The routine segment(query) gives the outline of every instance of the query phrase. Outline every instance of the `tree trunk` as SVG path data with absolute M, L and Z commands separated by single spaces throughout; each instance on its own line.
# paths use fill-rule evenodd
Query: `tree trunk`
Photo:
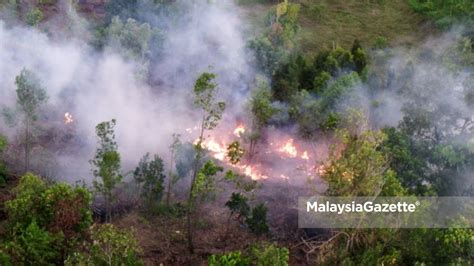
M 25 127 L 25 173 L 27 173 L 29 169 L 29 140 L 30 142 L 29 135 L 29 122 L 27 119 Z
M 194 208 L 194 206 L 192 206 L 194 202 L 193 197 L 193 191 L 195 186 L 195 182 L 197 175 L 200 159 L 201 161 L 201 145 L 203 140 L 204 132 L 204 126 L 205 118 L 203 117 L 201 126 L 201 130 L 198 145 L 200 146 L 199 149 L 196 149 L 196 155 L 193 167 L 193 173 L 191 185 L 189 192 L 188 200 L 187 213 L 187 229 L 188 247 L 191 254 L 194 254 L 193 227 L 191 222 L 192 208 Z
M 166 204 L 169 208 L 170 204 L 170 199 L 172 183 L 172 173 L 173 173 L 171 169 L 172 169 L 173 165 L 174 152 L 172 152 L 171 155 L 170 164 L 170 168 L 168 182 L 168 186 L 166 198 Z

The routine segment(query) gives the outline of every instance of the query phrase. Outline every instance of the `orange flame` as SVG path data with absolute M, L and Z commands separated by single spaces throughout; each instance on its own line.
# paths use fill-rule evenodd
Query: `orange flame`
M 237 137 L 241 137 L 241 135 L 245 133 L 246 129 L 245 129 L 244 125 L 239 125 L 233 132 L 233 134 Z
M 281 152 L 286 154 L 291 158 L 295 158 L 297 155 L 297 150 L 295 146 L 293 144 L 293 139 L 289 139 L 279 150 Z
M 309 160 L 309 157 L 307 151 L 304 151 L 301 157 L 301 158 L 305 160 Z
M 73 122 L 74 122 L 73 116 L 68 112 L 67 111 L 64 115 L 64 124 L 69 124 Z

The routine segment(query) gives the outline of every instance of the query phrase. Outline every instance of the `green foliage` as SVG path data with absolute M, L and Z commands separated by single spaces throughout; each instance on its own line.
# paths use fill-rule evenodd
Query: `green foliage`
M 35 122 L 38 117 L 38 110 L 48 99 L 45 89 L 43 88 L 39 79 L 34 73 L 23 68 L 19 75 L 15 78 L 17 101 L 17 106 L 13 109 L 6 108 L 3 110 L 3 114 L 6 121 L 10 126 L 15 126 L 18 119 L 20 118 L 24 127 L 24 138 L 25 160 L 24 162 L 25 166 L 25 172 L 29 171 L 30 155 L 31 147 L 33 136 L 32 131 L 36 127 Z
M 214 95 L 217 88 L 217 84 L 213 82 L 217 75 L 211 73 L 205 72 L 200 75 L 196 81 L 194 88 L 195 100 L 194 102 L 196 106 L 200 108 L 204 111 L 203 124 L 203 128 L 207 130 L 212 130 L 217 126 L 218 122 L 221 118 L 222 114 L 225 109 L 225 102 L 214 102 Z
M 242 148 L 241 147 L 239 142 L 237 141 L 233 141 L 227 148 L 227 156 L 232 164 L 236 164 L 240 162 L 241 159 L 244 154 L 245 150 Z
M 382 132 L 367 131 L 358 136 L 352 135 L 347 132 L 342 132 L 343 150 L 340 152 L 332 151 L 330 157 L 330 161 L 322 177 L 328 184 L 327 195 L 334 196 L 377 196 L 386 189 L 395 190 L 393 193 L 399 194 L 398 191 L 401 187 L 393 177 L 393 173 L 387 172 L 388 166 L 388 161 L 386 155 L 380 151 L 381 143 L 387 138 Z M 386 185 L 389 178 L 390 187 Z
M 241 217 L 246 218 L 250 213 L 250 207 L 247 202 L 248 202 L 248 198 L 244 196 L 240 193 L 234 193 L 236 192 L 232 193 L 231 198 L 226 202 L 225 206 L 226 206 L 230 209 L 231 213 L 231 215 L 237 214 L 239 220 Z
M 435 24 L 441 28 L 447 28 L 455 24 L 465 24 L 472 27 L 474 19 L 474 3 L 470 0 L 409 0 L 410 6 L 416 11 L 428 16 L 435 21 Z
M 388 47 L 388 42 L 386 38 L 382 36 L 377 36 L 375 39 L 373 48 L 374 47 L 376 49 L 383 49 Z
M 331 73 L 325 72 L 327 71 L 322 71 L 315 76 L 313 82 L 313 90 L 311 90 L 317 94 L 323 93 L 322 92 L 327 88 L 328 83 L 331 79 L 332 78 L 330 74 Z
M 220 255 L 212 255 L 209 257 L 208 264 L 210 266 L 247 266 L 251 265 L 250 260 L 247 258 L 243 257 L 240 251 L 234 251 L 226 254 Z
M 200 198 L 202 201 L 209 198 L 213 198 L 214 194 L 216 191 L 215 182 L 215 178 L 218 173 L 223 171 L 223 168 L 217 165 L 212 160 L 208 160 L 204 165 L 199 171 L 196 177 L 195 183 L 192 193 L 194 199 Z
M 257 67 L 258 66 L 265 74 L 272 75 L 277 68 L 280 61 L 284 58 L 285 54 L 285 50 L 281 47 L 275 46 L 272 43 L 268 38 L 263 36 L 253 39 L 248 42 L 248 47 L 254 51 L 255 58 Z
M 321 96 L 324 101 L 324 94 L 330 86 L 329 85 L 331 80 L 338 78 L 336 83 L 344 82 L 349 76 L 354 77 L 354 75 L 343 75 L 354 71 L 362 77 L 368 63 L 367 55 L 362 48 L 359 42 L 355 40 L 351 51 L 338 47 L 329 51 L 323 51 L 317 54 L 314 59 L 309 60 L 300 54 L 296 54 L 292 55 L 275 70 L 272 76 L 272 90 L 274 99 L 287 102 L 299 92 L 305 90 Z M 347 78 L 339 78 L 341 74 Z
M 38 226 L 34 219 L 28 226 L 17 235 L 15 235 L 11 241 L 7 241 L 4 245 L 4 250 L 9 254 L 12 261 L 27 265 L 54 265 L 54 262 L 58 259 L 59 253 L 55 248 L 55 239 L 52 235 Z
M 267 81 L 261 79 L 257 79 L 257 85 L 255 89 L 252 93 L 249 106 L 251 112 L 253 116 L 252 124 L 255 130 L 259 130 L 263 127 L 269 124 L 272 117 L 278 111 L 274 106 L 273 108 L 271 100 L 272 96 L 271 91 Z
M 77 252 L 72 255 L 66 260 L 65 265 L 85 265 L 122 266 L 133 266 L 144 265 L 139 256 L 141 251 L 136 240 L 131 232 L 117 228 L 111 224 L 104 224 L 102 225 L 95 225 L 91 231 L 91 244 L 88 248 L 88 252 L 84 253 Z
M 263 266 L 285 266 L 289 265 L 289 250 L 283 247 L 281 248 L 274 244 L 268 243 L 262 243 L 253 245 L 243 252 L 239 251 L 234 251 L 221 255 L 212 255 L 209 257 L 208 264 L 210 266 L 227 266 L 231 265 L 240 266 L 248 266 L 252 265 Z
M 293 40 L 299 28 L 298 22 L 298 18 L 301 5 L 297 4 L 290 3 L 286 0 L 276 5 L 275 9 L 268 15 L 271 17 L 271 21 L 270 30 L 268 34 L 269 38 L 274 45 L 282 46 L 291 49 L 294 45 Z
M 26 15 L 26 23 L 31 26 L 35 26 L 39 24 L 43 19 L 44 17 L 43 13 L 40 9 L 35 7 L 29 10 Z
M 153 161 L 150 161 L 150 155 L 147 153 L 140 161 L 133 174 L 136 182 L 142 185 L 142 196 L 145 201 L 147 206 L 150 207 L 160 202 L 162 198 L 164 190 L 164 185 L 163 185 L 165 177 L 164 173 L 164 166 L 163 161 L 158 155 L 154 155 Z
M 394 128 L 387 128 L 382 130 L 387 136 L 387 137 L 382 144 L 382 149 L 387 156 L 389 156 L 390 167 L 395 171 L 398 179 L 400 180 L 401 184 L 411 192 L 420 195 L 422 195 L 428 192 L 427 182 L 430 178 L 426 175 L 427 169 L 426 161 L 421 154 L 417 151 L 418 147 L 417 143 L 410 139 L 410 137 L 402 132 Z
M 18 185 L 14 190 L 15 198 L 5 203 L 5 208 L 8 215 L 8 230 L 7 241 L 4 249 L 14 262 L 19 262 L 31 265 L 42 265 L 47 262 L 53 263 L 59 260 L 61 254 L 70 254 L 86 237 L 88 228 L 92 223 L 92 215 L 90 207 L 92 198 L 90 192 L 82 187 L 73 187 L 60 183 L 49 186 L 40 178 L 31 174 L 26 174 L 20 180 Z
M 353 72 L 350 74 L 342 76 L 335 81 L 321 94 L 319 98 L 315 97 L 305 90 L 295 93 L 290 100 L 289 112 L 290 118 L 297 122 L 299 131 L 302 136 L 309 138 L 311 137 L 320 130 L 331 130 L 337 127 L 342 117 L 335 112 L 336 109 L 342 110 L 338 105 L 343 100 L 350 96 L 355 87 L 361 83 L 357 73 Z
M 273 244 L 265 244 L 260 246 L 256 245 L 252 246 L 250 251 L 255 262 L 255 265 L 262 266 L 287 266 L 289 262 L 289 250 L 284 247 L 281 248 Z
M 245 175 L 238 174 L 230 170 L 225 173 L 225 180 L 228 181 L 232 182 L 238 190 L 240 190 L 244 192 L 250 192 L 254 190 L 259 187 L 258 181 L 254 180 L 248 180 L 248 177 L 244 176 Z
M 318 21 L 320 21 L 321 20 L 323 15 L 326 11 L 327 9 L 327 5 L 324 3 L 313 3 L 315 4 L 311 4 L 309 8 L 309 13 L 310 13 L 312 18 Z
M 360 75 L 362 74 L 368 63 L 368 61 L 367 56 L 358 40 L 355 40 L 351 49 L 351 53 L 353 57 L 354 67 L 355 71 Z
M 45 89 L 43 88 L 39 79 L 34 73 L 26 69 L 22 69 L 22 70 L 15 80 L 15 83 L 17 87 L 16 93 L 17 95 L 17 102 L 22 112 L 23 112 L 27 119 L 36 120 L 36 112 L 40 105 L 47 101 L 47 97 Z
M 106 221 L 111 222 L 111 204 L 113 200 L 113 191 L 117 184 L 121 183 L 122 177 L 121 172 L 120 155 L 117 150 L 118 148 L 115 138 L 114 128 L 116 123 L 115 119 L 111 120 L 111 121 L 99 123 L 96 127 L 96 133 L 99 139 L 98 143 L 99 145 L 93 160 L 90 161 L 93 168 L 93 174 L 96 178 L 93 183 L 96 191 L 102 194 L 106 202 Z M 96 179 L 100 177 L 100 180 Z
M 285 0 L 274 7 L 267 15 L 268 27 L 262 35 L 250 41 L 248 45 L 254 52 L 257 64 L 265 75 L 273 75 L 279 64 L 285 57 L 288 50 L 292 50 L 295 45 L 294 40 L 299 28 L 298 22 L 298 18 L 300 10 L 300 5 L 291 3 Z
M 112 18 L 112 20 L 107 30 L 108 37 L 111 44 L 118 48 L 120 53 L 128 59 L 145 59 L 150 52 L 150 44 L 153 39 L 155 46 L 161 46 L 162 40 L 162 36 L 161 32 L 153 28 L 147 23 L 142 24 L 135 20 L 136 19 L 129 18 L 124 22 L 117 16 Z
M 252 209 L 251 215 L 245 220 L 245 221 L 251 231 L 257 235 L 261 235 L 266 234 L 269 232 L 269 228 L 267 224 L 267 209 L 266 207 L 262 202 Z

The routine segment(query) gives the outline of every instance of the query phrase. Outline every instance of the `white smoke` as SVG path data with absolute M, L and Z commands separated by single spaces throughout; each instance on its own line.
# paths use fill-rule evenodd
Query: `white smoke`
M 241 32 L 242 22 L 234 11 L 236 7 L 229 2 L 223 3 L 209 3 L 205 1 L 197 1 L 185 18 L 167 33 L 161 58 L 152 59 L 152 78 L 157 85 L 150 85 L 135 75 L 140 65 L 124 59 L 110 48 L 100 53 L 91 48 L 78 36 L 65 39 L 51 38 L 45 33 L 32 28 L 8 27 L 0 20 L 0 102 L 0 106 L 12 106 L 15 102 L 15 78 L 24 67 L 38 75 L 49 96 L 48 105 L 58 112 L 48 120 L 62 121 L 64 112 L 73 114 L 75 132 L 80 138 L 80 149 L 72 153 L 57 150 L 58 177 L 71 180 L 90 177 L 90 166 L 87 161 L 92 158 L 96 145 L 95 124 L 115 118 L 117 122 L 116 134 L 125 170 L 130 170 L 146 152 L 157 153 L 166 156 L 172 133 L 183 133 L 185 128 L 197 125 L 196 112 L 192 105 L 192 91 L 194 81 L 201 72 L 210 71 L 217 73 L 222 97 L 229 103 L 230 119 L 242 111 L 250 69 L 246 60 L 245 42 Z

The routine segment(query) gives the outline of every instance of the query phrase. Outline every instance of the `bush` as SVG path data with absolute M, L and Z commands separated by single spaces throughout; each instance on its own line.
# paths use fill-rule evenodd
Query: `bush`
M 249 259 L 242 256 L 241 252 L 239 251 L 234 251 L 226 254 L 220 255 L 213 255 L 209 258 L 208 263 L 209 266 L 244 266 L 251 265 Z
M 231 213 L 231 215 L 236 214 L 238 214 L 238 218 L 243 217 L 247 217 L 250 211 L 250 208 L 247 202 L 248 201 L 247 197 L 244 196 L 240 193 L 232 193 L 231 198 L 226 202 L 225 206 L 226 206 L 230 209 Z
M 41 10 L 37 8 L 32 8 L 26 15 L 26 23 L 31 26 L 35 26 L 42 21 L 44 16 L 42 11 Z
M 287 266 L 289 259 L 289 250 L 284 247 L 281 248 L 273 244 L 265 244 L 260 246 L 253 246 L 251 249 L 251 253 L 254 259 L 256 265 L 263 266 Z
M 141 195 L 148 209 L 150 209 L 161 201 L 163 195 L 164 189 L 164 184 L 165 175 L 163 174 L 164 170 L 164 166 L 163 161 L 158 155 L 154 155 L 153 160 L 150 161 L 150 155 L 147 153 L 140 161 L 134 172 L 134 178 L 137 183 L 141 185 L 142 195 Z
M 33 220 L 30 225 L 27 226 L 26 229 L 21 231 L 19 235 L 15 236 L 12 241 L 8 241 L 4 246 L 4 248 L 9 254 L 12 261 L 15 262 L 28 265 L 48 265 L 56 262 L 59 255 L 58 250 L 55 250 L 55 243 L 56 239 L 46 231 L 39 227 L 37 223 Z
M 7 225 L 7 241 L 6 252 L 11 256 L 13 261 L 43 265 L 42 260 L 53 261 L 61 261 L 61 255 L 65 256 L 73 250 L 86 238 L 87 230 L 92 223 L 92 214 L 90 209 L 91 195 L 89 191 L 82 187 L 72 187 L 66 184 L 55 184 L 49 187 L 42 179 L 32 174 L 28 173 L 21 178 L 18 185 L 14 190 L 15 198 L 5 203 L 5 208 L 8 216 Z M 24 254 L 31 252 L 35 253 L 37 249 L 45 258 L 37 257 L 33 254 L 25 257 Z M 39 247 L 41 243 L 49 243 L 43 247 Z M 35 242 L 39 245 L 31 247 Z
M 263 243 L 265 244 L 255 245 L 251 246 L 251 247 L 243 252 L 239 251 L 234 251 L 221 255 L 213 255 L 209 257 L 208 264 L 210 266 L 245 266 L 249 265 L 266 266 L 287 266 L 289 259 L 289 252 L 287 248 L 283 247 L 281 248 L 273 244 Z
M 423 14 L 429 17 L 434 20 L 436 25 L 441 28 L 447 28 L 455 24 L 466 24 L 467 28 L 473 25 L 474 17 L 474 5 L 471 0 L 459 0 L 455 1 L 437 0 L 409 0 L 409 4 L 415 11 Z
M 68 257 L 65 263 L 67 265 L 115 265 L 120 266 L 125 265 L 130 266 L 139 265 L 143 265 L 143 263 L 138 256 L 141 252 L 137 242 L 131 232 L 119 229 L 111 224 L 95 225 L 91 231 L 91 236 L 92 244 L 88 248 L 88 252 L 84 253 L 77 252 Z
M 267 234 L 269 231 L 269 226 L 268 228 L 266 217 L 267 219 L 267 209 L 263 203 L 262 203 L 260 204 L 259 204 L 254 208 L 252 210 L 251 216 L 245 221 L 251 231 L 256 234 L 259 235 Z

